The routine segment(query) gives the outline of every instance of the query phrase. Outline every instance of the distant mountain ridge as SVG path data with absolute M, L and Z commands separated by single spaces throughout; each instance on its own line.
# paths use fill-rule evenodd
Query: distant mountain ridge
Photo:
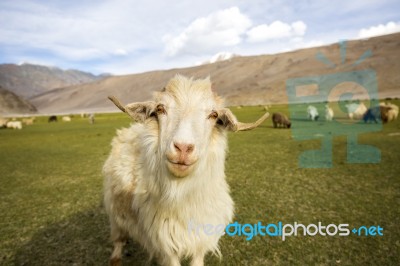
M 20 65 L 12 64 L 0 64 L 0 85 L 9 90 L 17 95 L 26 99 L 36 96 L 56 88 L 64 87 L 92 82 L 104 78 L 102 75 L 98 76 L 85 72 L 77 70 L 63 70 L 57 67 L 50 67 L 25 63 Z
M 37 111 L 36 107 L 35 107 L 30 103 L 26 100 L 22 99 L 12 92 L 4 88 L 0 85 L 0 114 L 29 114 L 36 113 Z
M 394 97 L 400 97 L 400 33 L 366 39 L 349 41 L 346 44 L 346 59 L 342 62 L 340 47 L 338 43 L 325 46 L 305 49 L 280 54 L 251 56 L 239 56 L 209 64 L 186 68 L 152 71 L 143 73 L 120 76 L 115 76 L 82 85 L 76 85 L 50 91 L 31 99 L 33 104 L 43 113 L 58 113 L 87 111 L 94 112 L 116 111 L 115 106 L 107 99 L 107 95 L 115 95 L 125 103 L 150 100 L 153 92 L 162 89 L 169 80 L 178 73 L 189 77 L 200 78 L 210 77 L 215 91 L 226 99 L 227 105 L 260 105 L 288 102 L 286 83 L 289 79 L 303 77 L 315 77 L 338 73 L 370 69 L 376 72 L 379 98 Z M 333 63 L 335 67 L 328 66 L 316 58 L 316 54 L 322 54 Z M 371 56 L 366 58 L 359 64 L 353 64 L 367 51 L 371 51 Z

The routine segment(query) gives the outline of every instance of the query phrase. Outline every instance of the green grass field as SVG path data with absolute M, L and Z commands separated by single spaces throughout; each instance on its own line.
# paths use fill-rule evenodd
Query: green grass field
M 354 227 L 379 225 L 384 228 L 383 236 L 357 236 L 352 233 L 348 236 L 292 236 L 283 241 L 280 237 L 256 236 L 250 241 L 245 241 L 245 236 L 223 237 L 220 241 L 222 260 L 210 255 L 206 259 L 206 265 L 400 265 L 400 134 L 400 120 L 384 125 L 381 131 L 359 135 L 360 143 L 372 145 L 381 150 L 381 164 L 347 164 L 346 159 L 346 137 L 333 137 L 333 168 L 299 169 L 298 158 L 302 151 L 319 148 L 319 139 L 299 141 L 293 139 L 291 129 L 272 129 L 270 118 L 262 126 L 252 131 L 229 134 L 229 151 L 226 164 L 226 175 L 236 207 L 235 221 L 242 223 L 301 223 L 306 225 L 321 222 L 325 225 L 347 223 L 350 229 Z M 106 265 L 112 249 L 109 237 L 108 221 L 102 206 L 102 183 L 101 168 L 110 150 L 110 143 L 116 129 L 129 125 L 130 120 L 125 114 L 110 114 L 96 116 L 96 124 L 90 125 L 86 119 L 75 117 L 71 123 L 47 123 L 46 118 L 41 118 L 33 125 L 20 130 L 1 129 L 0 137 L 0 265 Z M 131 243 L 126 249 L 123 261 L 126 265 L 142 265 L 148 257 L 136 243 Z M 252 121 L 263 113 L 262 107 L 246 107 L 241 109 L 231 108 L 242 121 Z M 288 112 L 286 106 L 274 106 L 270 110 Z

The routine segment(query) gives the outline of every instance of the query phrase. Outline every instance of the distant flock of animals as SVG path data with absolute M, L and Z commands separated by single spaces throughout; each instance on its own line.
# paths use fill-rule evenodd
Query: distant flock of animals
M 399 107 L 397 105 L 390 103 L 380 103 L 379 106 L 368 108 L 362 103 L 350 103 L 345 105 L 348 114 L 348 118 L 352 120 L 362 120 L 366 123 L 371 121 L 377 123 L 380 121 L 383 123 L 387 123 L 396 120 L 398 116 L 399 111 Z M 280 127 L 287 128 L 291 128 L 291 123 L 287 116 L 281 113 L 277 112 L 272 114 L 272 123 L 274 128 L 278 128 Z M 312 121 L 316 121 L 319 119 L 319 115 L 318 110 L 315 106 L 309 105 L 307 108 L 307 115 L 308 119 Z M 325 105 L 325 117 L 326 121 L 332 121 L 334 117 L 334 111 L 329 105 Z M 268 109 L 266 106 L 264 110 Z
M 350 103 L 345 105 L 348 114 L 348 118 L 352 120 L 362 120 L 367 123 L 371 121 L 376 123 L 381 120 L 383 124 L 396 120 L 399 112 L 399 108 L 397 105 L 390 103 L 380 103 L 380 105 L 368 109 L 363 103 Z M 24 125 L 28 126 L 33 124 L 35 120 L 35 117 L 28 118 L 24 118 L 20 121 L 14 118 L 10 120 L 0 117 L 0 128 L 22 129 Z M 285 114 L 278 112 L 272 113 L 272 124 L 274 128 L 291 128 L 291 122 Z M 310 105 L 307 108 L 308 119 L 312 121 L 317 121 L 319 117 L 318 109 L 314 106 Z M 325 107 L 325 121 L 332 121 L 334 117 L 334 112 L 328 104 Z M 95 124 L 95 116 L 92 112 L 91 114 L 82 113 L 81 116 L 83 118 L 87 117 L 90 124 Z M 59 117 L 52 115 L 48 117 L 48 123 L 57 122 Z M 72 116 L 62 116 L 60 121 L 67 122 L 72 122 Z M 263 110 L 266 111 L 271 107 L 266 105 Z M 241 105 L 236 108 L 241 109 Z
M 23 125 L 31 125 L 34 123 L 35 119 L 35 117 L 28 118 L 24 118 L 20 121 L 15 119 L 7 119 L 0 117 L 0 128 L 4 128 L 17 129 L 19 130 L 23 128 Z
M 380 105 L 368 109 L 363 103 L 349 103 L 345 105 L 348 114 L 348 118 L 352 120 L 362 120 L 366 123 L 371 121 L 376 123 L 381 120 L 383 124 L 396 120 L 399 112 L 399 108 L 397 105 L 390 103 L 380 103 Z M 0 128 L 18 129 L 19 130 L 23 128 L 23 125 L 27 126 L 33 124 L 36 118 L 34 117 L 24 118 L 20 121 L 14 118 L 10 120 L 0 117 Z M 272 124 L 274 128 L 291 128 L 291 122 L 285 114 L 278 112 L 274 112 L 272 115 Z M 307 108 L 308 119 L 312 121 L 317 121 L 319 117 L 318 109 L 314 106 L 310 105 Z M 328 104 L 325 107 L 325 121 L 332 121 L 334 117 L 334 112 Z M 95 124 L 95 114 L 90 114 L 82 113 L 81 116 L 83 118 L 87 117 L 90 124 Z M 62 116 L 60 121 L 67 122 L 72 122 L 72 116 Z M 58 117 L 54 115 L 48 117 L 48 122 L 50 123 L 58 121 Z M 264 106 L 264 111 L 268 110 L 271 106 Z M 241 105 L 236 108 L 241 109 Z
M 25 126 L 33 125 L 36 119 L 35 117 L 25 118 L 21 119 L 23 120 L 18 120 L 15 118 L 8 119 L 0 117 L 0 128 L 4 128 L 15 129 L 21 130 L 25 124 Z M 95 115 L 93 114 L 81 114 L 81 118 L 87 117 L 90 124 L 94 124 L 95 122 Z M 48 121 L 49 123 L 56 122 L 58 121 L 58 117 L 54 115 L 52 115 L 48 117 Z M 72 121 L 72 117 L 70 116 L 62 116 L 60 121 L 66 122 L 70 122 Z
M 94 124 L 95 122 L 95 116 L 92 112 L 91 114 L 81 113 L 81 118 L 88 118 L 90 124 Z M 48 120 L 49 123 L 53 122 L 57 122 L 58 120 L 57 116 L 53 115 L 49 117 Z M 70 122 L 72 121 L 72 117 L 70 116 L 62 116 L 61 119 L 64 122 Z

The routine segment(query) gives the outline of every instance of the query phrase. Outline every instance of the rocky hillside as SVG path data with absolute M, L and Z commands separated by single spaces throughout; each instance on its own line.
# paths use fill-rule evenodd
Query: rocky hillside
M 0 64 L 0 85 L 8 89 L 19 96 L 28 99 L 33 96 L 38 95 L 53 89 L 63 87 L 80 84 L 91 82 L 102 78 L 89 73 L 76 70 L 65 70 L 55 67 L 51 67 L 28 64 L 17 65 L 13 64 Z
M 22 99 L 15 94 L 8 90 L 0 86 L 0 114 L 27 114 L 36 113 L 37 111 L 35 107 L 30 103 L 26 100 Z

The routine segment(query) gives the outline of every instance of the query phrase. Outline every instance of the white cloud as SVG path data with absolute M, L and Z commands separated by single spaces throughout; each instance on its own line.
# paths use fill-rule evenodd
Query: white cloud
M 295 36 L 303 36 L 305 34 L 307 27 L 307 25 L 302 21 L 297 21 L 291 24 L 293 32 Z
M 394 33 L 396 32 L 400 32 L 400 22 L 388 22 L 386 25 L 382 24 L 365 29 L 364 28 L 359 31 L 358 37 L 361 38 L 366 38 L 388 34 Z
M 113 53 L 114 55 L 123 56 L 128 55 L 128 53 L 125 49 L 119 48 L 117 49 L 115 49 Z
M 166 45 L 165 52 L 166 56 L 173 56 L 186 53 L 191 54 L 206 52 L 213 52 L 222 47 L 227 47 L 236 45 L 242 42 L 242 34 L 251 26 L 251 22 L 249 18 L 240 12 L 239 7 L 232 7 L 210 14 L 209 16 L 196 19 L 185 29 L 177 36 L 166 35 L 163 39 Z
M 0 28 L 0 45 L 5 45 L 9 47 L 20 47 L 29 53 L 33 51 L 45 53 L 51 53 L 52 56 L 61 58 L 65 60 L 78 62 L 88 60 L 104 60 L 114 57 L 128 56 L 128 52 L 148 46 L 149 34 L 142 34 L 146 31 L 136 23 L 129 23 L 137 21 L 137 16 L 132 16 L 132 11 L 136 7 L 130 3 L 116 2 L 111 3 L 105 2 L 100 2 L 95 6 L 82 4 L 78 6 L 66 4 L 65 6 L 52 5 L 40 2 L 27 1 L 27 5 L 11 2 L 3 8 L 0 5 L 0 25 L 5 25 Z
M 271 1 L 259 0 L 245 1 L 241 0 L 225 1 L 182 1 L 176 4 L 160 0 L 112 0 L 58 1 L 32 0 L 4 1 L 0 2 L 0 63 L 16 63 L 21 61 L 36 62 L 48 65 L 55 65 L 65 68 L 76 68 L 88 71 L 120 73 L 130 73 L 189 66 L 196 62 L 202 62 L 221 51 L 242 55 L 269 54 L 306 47 L 335 42 L 342 39 L 350 39 L 355 37 L 364 26 L 363 33 L 372 30 L 365 25 L 375 25 L 377 29 L 384 28 L 384 33 L 393 26 L 398 27 L 399 17 L 397 10 L 399 0 L 357 0 L 340 3 L 340 8 L 333 8 L 327 0 L 319 1 Z M 384 21 L 385 25 L 377 26 L 376 21 Z M 330 16 L 334 9 L 336 16 Z M 398 21 L 387 24 L 388 21 Z
M 271 23 L 270 25 L 266 24 L 262 24 L 254 27 L 250 29 L 247 33 L 247 41 L 252 42 L 263 42 L 269 40 L 276 39 L 280 39 L 294 37 L 302 36 L 306 33 L 307 25 L 302 21 L 297 21 L 293 23 L 289 24 L 277 20 Z

